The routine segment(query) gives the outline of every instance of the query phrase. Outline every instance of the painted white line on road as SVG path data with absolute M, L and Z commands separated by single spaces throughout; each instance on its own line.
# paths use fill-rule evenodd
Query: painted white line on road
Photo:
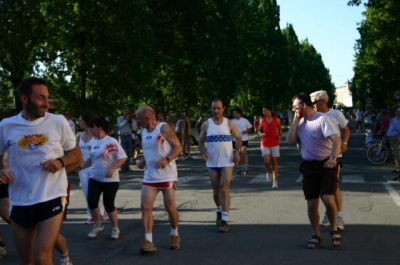
M 364 177 L 361 175 L 342 175 L 341 177 L 340 175 L 341 182 L 344 183 L 365 183 Z
M 302 183 L 303 177 L 303 176 L 304 175 L 300 174 L 296 181 L 296 183 Z
M 187 183 L 192 181 L 198 178 L 198 176 L 186 176 L 184 177 L 179 177 L 178 179 L 178 183 L 180 182 Z
M 250 183 L 265 183 L 266 181 L 266 174 L 261 174 L 251 180 Z
M 397 205 L 400 206 L 400 197 L 399 195 L 392 186 L 388 183 L 383 183 L 384 187 L 386 188 L 389 193 L 389 194 Z

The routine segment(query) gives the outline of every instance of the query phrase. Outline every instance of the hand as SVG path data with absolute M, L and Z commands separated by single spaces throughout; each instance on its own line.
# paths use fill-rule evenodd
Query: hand
M 146 163 L 144 159 L 141 159 L 141 160 L 137 162 L 137 165 L 139 169 L 144 169 L 146 165 Z
M 341 151 L 342 153 L 347 152 L 348 149 L 347 144 L 342 143 L 341 147 Z
M 161 169 L 165 168 L 168 164 L 168 162 L 165 158 L 163 159 L 162 159 L 155 164 L 155 165 L 157 169 Z
M 203 161 L 206 162 L 207 162 L 209 158 L 208 154 L 204 154 L 203 157 Z
M 239 163 L 241 159 L 240 156 L 240 152 L 237 151 L 236 150 L 233 158 L 233 161 L 231 162 L 238 163 Z
M 335 168 L 337 166 L 337 162 L 336 159 L 330 159 L 324 163 L 324 167 L 327 168 Z
M 46 170 L 51 173 L 55 173 L 60 170 L 63 166 L 59 160 L 55 159 L 51 159 L 51 160 L 40 162 L 40 165 Z
M 11 173 L 7 170 L 3 169 L 1 170 L 0 171 L 0 185 L 2 184 L 6 184 L 12 181 L 13 177 Z
M 115 170 L 110 169 L 110 170 L 106 172 L 106 178 L 112 178 L 114 171 Z

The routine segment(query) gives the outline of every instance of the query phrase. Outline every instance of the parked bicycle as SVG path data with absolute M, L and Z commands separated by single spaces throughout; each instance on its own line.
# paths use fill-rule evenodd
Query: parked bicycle
M 400 143 L 398 146 L 394 147 L 390 146 L 388 142 L 387 137 L 382 137 L 380 141 L 381 142 L 372 143 L 367 149 L 366 156 L 367 154 L 367 160 L 371 163 L 377 165 L 383 164 L 385 162 L 390 158 L 393 158 L 394 148 L 400 148 Z

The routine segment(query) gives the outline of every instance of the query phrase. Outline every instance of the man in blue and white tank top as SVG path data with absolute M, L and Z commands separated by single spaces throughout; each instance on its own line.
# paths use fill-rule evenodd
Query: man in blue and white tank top
M 205 121 L 201 127 L 199 148 L 209 172 L 210 181 L 213 187 L 214 201 L 217 207 L 217 225 L 219 228 L 219 232 L 225 233 L 230 229 L 227 222 L 230 206 L 230 198 L 229 187 L 232 176 L 234 163 L 240 162 L 240 151 L 242 147 L 242 139 L 238 130 L 234 123 L 223 116 L 225 107 L 220 99 L 213 100 L 211 105 L 212 117 Z M 232 136 L 236 139 L 236 146 L 235 153 L 233 153 Z
M 175 201 L 175 192 L 177 181 L 177 167 L 175 161 L 182 151 L 182 147 L 174 131 L 166 122 L 161 122 L 157 121 L 155 112 L 150 106 L 143 106 L 136 111 L 138 124 L 143 128 L 141 132 L 142 140 L 143 158 L 138 165 L 139 168 L 145 169 L 142 185 L 141 201 L 142 217 L 145 235 L 142 248 L 140 250 L 140 254 L 152 253 L 156 251 L 156 247 L 153 241 L 152 231 L 153 227 L 153 215 L 152 210 L 157 195 L 160 190 L 163 194 L 165 208 L 169 215 L 171 230 L 170 234 L 171 240 L 170 250 L 178 250 L 180 247 L 180 238 L 178 235 L 178 228 L 179 216 Z

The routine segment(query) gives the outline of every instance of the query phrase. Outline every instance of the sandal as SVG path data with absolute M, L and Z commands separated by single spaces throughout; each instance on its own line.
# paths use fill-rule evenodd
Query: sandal
M 330 234 L 332 236 L 331 241 L 332 239 L 332 246 L 335 247 L 339 247 L 343 244 L 342 239 L 340 236 L 340 235 L 339 231 L 331 231 Z M 339 235 L 339 237 L 332 237 L 335 235 Z
M 315 249 L 321 242 L 322 241 L 320 237 L 316 235 L 313 235 L 310 239 L 306 246 L 308 250 L 309 249 Z

